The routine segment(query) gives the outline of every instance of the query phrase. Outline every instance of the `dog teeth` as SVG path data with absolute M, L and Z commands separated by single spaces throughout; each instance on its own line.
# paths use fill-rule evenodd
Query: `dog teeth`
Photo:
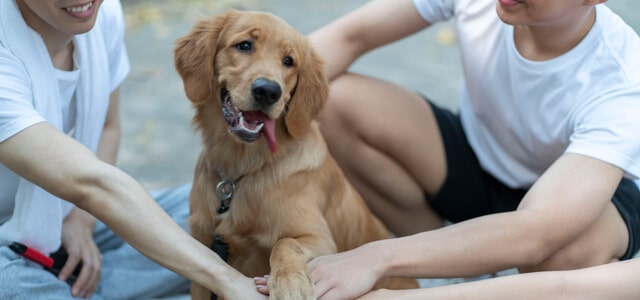
M 92 1 L 83 6 L 72 7 L 64 8 L 69 12 L 76 13 L 80 13 L 85 12 L 90 8 L 92 7 L 93 3 L 93 1 Z
M 264 125 L 263 123 L 258 124 L 254 129 L 247 128 L 247 126 L 245 126 L 245 122 L 244 117 L 242 114 L 240 115 L 239 124 L 242 128 L 243 129 L 251 133 L 259 133 L 262 129 Z

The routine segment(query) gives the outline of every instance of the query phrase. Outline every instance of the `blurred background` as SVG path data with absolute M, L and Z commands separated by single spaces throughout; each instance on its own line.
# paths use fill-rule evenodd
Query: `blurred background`
M 143 183 L 147 188 L 156 189 L 191 181 L 200 143 L 200 136 L 191 126 L 192 109 L 183 91 L 182 82 L 174 69 L 173 60 L 174 41 L 188 32 L 198 19 L 221 13 L 230 8 L 267 11 L 279 16 L 301 32 L 306 34 L 368 1 L 364 0 L 326 0 L 322 1 L 288 0 L 122 0 L 126 17 L 127 27 L 126 41 L 132 66 L 132 72 L 122 87 L 121 106 L 123 125 L 123 138 L 118 163 L 120 167 Z M 447 107 L 456 108 L 461 75 L 455 33 L 451 23 L 445 23 L 368 54 L 356 63 L 352 69 L 390 80 L 429 96 L 433 100 Z M 640 0 L 612 0 L 607 4 L 622 16 L 636 31 L 640 33 Z

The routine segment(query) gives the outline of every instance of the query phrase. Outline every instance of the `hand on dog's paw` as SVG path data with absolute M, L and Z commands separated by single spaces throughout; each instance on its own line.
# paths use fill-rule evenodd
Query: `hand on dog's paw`
M 268 280 L 269 300 L 315 300 L 315 293 L 313 285 L 306 273 L 302 272 L 297 273 L 291 273 L 284 275 L 271 275 Z

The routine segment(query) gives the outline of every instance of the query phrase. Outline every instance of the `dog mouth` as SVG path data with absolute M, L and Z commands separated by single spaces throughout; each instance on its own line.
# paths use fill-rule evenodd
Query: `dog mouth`
M 224 119 L 228 125 L 230 132 L 236 136 L 242 141 L 246 143 L 251 143 L 259 139 L 261 135 L 264 135 L 268 146 L 271 152 L 275 153 L 277 149 L 277 143 L 275 135 L 275 121 L 268 116 L 263 110 L 246 111 L 242 111 L 233 104 L 229 91 L 223 88 L 221 92 L 222 110 L 222 114 Z

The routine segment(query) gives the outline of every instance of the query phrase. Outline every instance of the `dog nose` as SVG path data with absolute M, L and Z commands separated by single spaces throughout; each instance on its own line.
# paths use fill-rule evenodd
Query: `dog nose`
M 281 97 L 282 91 L 280 85 L 276 82 L 263 78 L 258 78 L 252 83 L 251 90 L 252 95 L 258 104 L 265 105 L 270 105 L 276 102 Z

